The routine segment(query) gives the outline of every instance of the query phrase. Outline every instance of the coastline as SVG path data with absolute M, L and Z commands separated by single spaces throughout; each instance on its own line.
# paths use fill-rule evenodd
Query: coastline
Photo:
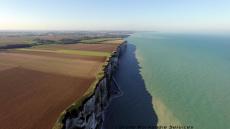
M 115 129 L 122 128 L 120 129 L 131 128 L 141 128 L 156 127 L 158 119 L 152 105 L 152 98 L 146 88 L 145 82 L 144 81 L 140 73 L 141 66 L 140 65 L 135 55 L 136 47 L 133 43 L 127 43 L 127 48 L 125 52 L 121 57 L 119 61 L 119 72 L 115 73 L 115 77 L 123 93 L 123 95 L 113 100 L 110 105 L 106 111 L 105 120 L 103 128 L 106 129 Z
M 106 60 L 100 71 L 97 75 L 96 79 L 82 97 L 64 110 L 60 115 L 53 127 L 53 129 L 69 129 L 74 128 L 80 126 L 94 127 L 95 128 L 99 126 L 102 126 L 103 122 L 104 115 L 103 113 L 105 109 L 106 109 L 108 105 L 110 100 L 113 97 L 106 91 L 110 88 L 106 88 L 108 84 L 107 83 L 108 80 L 111 85 L 112 77 L 111 79 L 112 75 L 116 70 L 117 65 L 120 53 L 127 43 L 128 42 L 124 40 L 120 45 L 118 45 L 117 49 L 111 53 L 111 54 Z M 105 100 L 99 100 L 102 101 L 107 101 L 105 102 L 99 102 L 100 104 L 99 105 L 103 103 L 105 105 L 98 110 L 100 110 L 98 114 L 93 112 L 97 112 L 95 110 L 91 111 L 92 119 L 94 120 L 89 120 L 88 125 L 85 124 L 87 123 L 82 123 L 85 125 L 79 125 L 76 120 L 79 115 L 82 115 L 82 112 L 86 113 L 84 111 L 85 108 L 93 108 L 88 106 L 94 106 L 98 104 L 94 104 L 95 102 L 96 94 L 99 94 L 99 97 L 103 97 L 101 91 L 102 89 L 102 92 L 107 92 L 103 99 L 107 99 Z M 95 118 L 95 114 L 100 115 L 101 120 L 97 121 Z M 69 122 L 69 121 L 73 121 L 74 122 Z M 104 89 L 101 87 L 105 87 Z

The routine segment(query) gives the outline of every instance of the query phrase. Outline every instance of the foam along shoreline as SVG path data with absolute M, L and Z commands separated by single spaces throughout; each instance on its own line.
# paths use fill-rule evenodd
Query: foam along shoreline
M 116 71 L 118 65 L 118 60 L 120 55 L 126 48 L 127 41 L 123 41 L 111 55 L 112 56 L 108 57 L 101 72 L 99 72 L 97 77 L 95 81 L 91 84 L 90 88 L 87 91 L 80 99 L 75 102 L 64 111 L 61 114 L 57 121 L 54 125 L 53 129 L 64 129 L 85 128 L 101 128 L 103 124 L 104 118 L 104 112 L 105 110 L 108 106 L 111 99 L 115 96 L 120 94 L 119 88 L 114 80 L 113 75 Z
M 159 98 L 155 97 L 153 97 L 153 102 L 152 102 L 154 110 L 155 110 L 158 118 L 158 124 L 156 125 L 161 126 L 168 126 L 173 125 L 178 126 L 182 126 L 182 125 L 178 119 L 174 116 L 173 112 L 170 111 L 167 107 Z

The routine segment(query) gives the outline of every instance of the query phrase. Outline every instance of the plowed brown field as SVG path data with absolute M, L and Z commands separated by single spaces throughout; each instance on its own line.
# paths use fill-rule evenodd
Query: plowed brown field
M 0 72 L 0 109 L 0 129 L 51 129 L 56 120 L 61 112 L 73 102 L 83 95 L 88 88 L 90 84 L 95 79 L 91 78 L 84 79 L 86 78 L 73 77 L 62 75 L 54 74 L 25 69 L 20 67 L 6 70 Z

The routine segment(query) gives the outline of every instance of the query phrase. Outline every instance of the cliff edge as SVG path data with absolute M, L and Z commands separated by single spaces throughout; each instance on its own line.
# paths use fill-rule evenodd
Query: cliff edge
M 122 94 L 113 76 L 116 71 L 118 70 L 117 67 L 119 64 L 119 58 L 122 53 L 126 49 L 127 41 L 122 42 L 117 48 L 106 61 L 102 70 L 98 75 L 96 81 L 92 84 L 88 90 L 80 100 L 78 100 L 70 106 L 64 111 L 61 114 L 54 126 L 53 129 L 101 129 L 103 124 L 104 118 L 104 112 L 109 105 L 111 99 Z

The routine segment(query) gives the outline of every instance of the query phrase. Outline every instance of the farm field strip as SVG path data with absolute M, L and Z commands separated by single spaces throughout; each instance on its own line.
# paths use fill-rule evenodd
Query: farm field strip
M 90 51 L 76 50 L 59 50 L 57 51 L 62 53 L 69 54 L 75 54 L 87 56 L 106 56 L 106 57 L 110 56 L 111 53 L 107 52 L 102 52 Z
M 94 68 L 100 68 L 103 63 L 104 62 L 91 61 L 75 59 L 70 59 L 51 57 L 41 56 L 24 54 L 12 53 L 0 53 L 0 61 L 3 63 L 11 64 L 16 65 L 19 67 L 24 67 L 22 68 L 30 69 L 38 71 L 49 72 L 58 74 L 62 74 L 71 76 L 90 77 L 95 76 L 98 71 L 98 70 Z
M 97 56 L 88 56 L 73 54 L 68 54 L 58 53 L 50 52 L 32 51 L 28 51 L 18 50 L 15 49 L 13 50 L 8 51 L 11 53 L 25 54 L 34 55 L 43 56 L 54 57 L 67 59 L 71 59 L 84 60 L 93 61 L 104 62 L 106 59 L 106 57 L 99 56 L 95 57 Z
M 111 41 L 120 39 L 122 38 L 96 38 L 94 39 L 89 39 L 79 41 L 82 43 L 87 43 L 91 44 L 92 42 L 92 44 L 104 42 L 102 41 Z
M 31 44 L 33 39 L 32 37 L 28 38 L 29 37 L 0 37 L 0 46 L 8 45 L 13 44 Z
M 60 53 L 67 54 L 74 54 L 86 56 L 105 56 L 107 57 L 111 54 L 108 52 L 102 52 L 92 51 L 76 50 L 69 50 L 65 49 L 61 50 L 52 50 L 36 49 L 28 49 L 22 48 L 24 49 L 19 49 L 17 50 L 27 51 L 31 51 L 46 52 Z
M 113 45 L 116 44 L 120 44 L 124 42 L 124 40 L 123 39 L 119 39 L 117 40 L 111 40 L 113 41 L 109 40 L 100 42 L 102 44 L 109 44 Z
M 108 52 L 110 53 L 114 51 L 117 47 L 117 46 L 123 42 L 125 41 L 123 40 L 115 40 L 111 41 L 104 41 L 99 44 L 97 43 L 87 44 L 83 43 L 73 44 L 58 44 L 42 45 L 32 47 L 32 49 L 36 49 L 49 50 L 60 50 L 65 49 L 72 50 L 91 51 L 104 52 Z

